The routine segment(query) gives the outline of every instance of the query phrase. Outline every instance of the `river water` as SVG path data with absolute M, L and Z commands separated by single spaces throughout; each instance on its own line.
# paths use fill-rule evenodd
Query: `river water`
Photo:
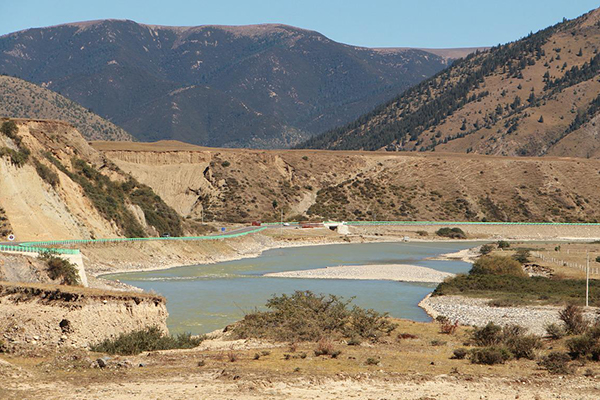
M 437 286 L 430 284 L 367 280 L 329 280 L 262 277 L 265 273 L 318 268 L 330 266 L 380 264 L 408 264 L 422 266 L 453 273 L 467 272 L 472 265 L 459 261 L 434 261 L 427 258 L 476 246 L 475 242 L 421 242 L 417 243 L 378 243 L 311 246 L 269 250 L 258 257 L 206 265 L 180 267 L 157 271 L 107 275 L 107 279 L 117 279 L 148 291 L 153 291 L 166 297 L 169 316 L 167 323 L 171 333 L 190 332 L 194 334 L 208 333 L 242 319 L 245 313 L 258 309 L 264 309 L 264 304 L 273 294 L 292 293 L 296 290 L 310 290 L 316 293 L 334 294 L 348 299 L 354 296 L 354 304 L 382 312 L 388 312 L 391 316 L 426 322 L 430 318 L 416 305 Z

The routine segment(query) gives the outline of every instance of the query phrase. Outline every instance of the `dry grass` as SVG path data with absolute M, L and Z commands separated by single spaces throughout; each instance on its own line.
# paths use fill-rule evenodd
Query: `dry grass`
M 0 281 L 0 295 L 11 293 L 35 293 L 38 297 L 40 292 L 45 292 L 49 295 L 60 296 L 61 293 L 68 296 L 61 296 L 78 299 L 89 298 L 105 300 L 106 299 L 123 300 L 139 298 L 163 303 L 167 300 L 163 297 L 155 294 L 134 292 L 114 291 L 100 289 L 61 285 L 42 283 L 17 283 Z M 77 295 L 75 297 L 68 295 Z

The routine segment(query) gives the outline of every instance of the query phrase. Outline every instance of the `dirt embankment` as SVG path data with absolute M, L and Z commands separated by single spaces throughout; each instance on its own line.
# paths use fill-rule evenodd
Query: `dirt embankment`
M 54 348 L 66 346 L 86 347 L 107 338 L 116 336 L 121 333 L 140 329 L 155 325 L 167 333 L 166 320 L 168 315 L 164 298 L 157 295 L 123 293 L 73 287 L 44 284 L 25 284 L 0 282 L 0 330 L 4 347 L 11 349 L 36 346 Z
M 347 220 L 415 220 L 587 222 L 600 220 L 600 196 L 594 188 L 600 185 L 600 160 L 560 158 L 516 158 L 435 153 L 429 154 L 293 150 L 262 151 L 242 149 L 211 149 L 174 142 L 140 143 L 93 142 L 93 146 L 135 178 L 151 187 L 171 206 L 184 216 L 196 219 L 228 221 L 279 220 L 281 208 L 285 218 L 294 218 L 299 214 L 316 218 Z

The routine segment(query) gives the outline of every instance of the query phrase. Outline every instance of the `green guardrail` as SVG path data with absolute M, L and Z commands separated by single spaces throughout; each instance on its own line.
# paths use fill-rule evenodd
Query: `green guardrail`
M 73 255 L 80 254 L 80 251 L 77 249 L 50 248 L 42 247 L 26 246 L 18 245 L 0 245 L 0 251 L 8 251 L 28 253 L 43 253 L 47 252 L 51 253 Z
M 600 223 L 564 223 L 542 222 L 480 222 L 458 221 L 347 221 L 346 225 L 416 225 L 414 226 L 423 225 L 421 226 L 430 225 L 445 225 L 443 226 L 452 225 L 524 225 L 535 226 L 539 225 L 560 226 L 600 226 Z
M 232 238 L 243 236 L 261 231 L 268 228 L 264 227 L 256 227 L 258 228 L 242 232 L 227 234 L 197 236 L 175 237 L 158 237 L 136 238 L 115 238 L 93 239 L 75 239 L 67 240 L 45 241 L 28 242 L 20 243 L 21 248 L 31 249 L 37 246 L 56 246 L 78 244 L 100 243 L 121 242 L 132 242 L 155 241 L 184 241 L 207 240 L 212 240 Z M 57 250 L 76 251 L 72 249 L 59 249 Z

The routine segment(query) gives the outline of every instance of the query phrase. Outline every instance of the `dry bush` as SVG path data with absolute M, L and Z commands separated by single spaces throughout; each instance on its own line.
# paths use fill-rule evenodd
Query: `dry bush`
M 559 312 L 559 317 L 564 323 L 567 334 L 572 334 L 576 335 L 581 334 L 586 330 L 589 324 L 585 320 L 583 315 L 583 311 L 581 307 L 573 304 L 568 304 L 564 309 Z

